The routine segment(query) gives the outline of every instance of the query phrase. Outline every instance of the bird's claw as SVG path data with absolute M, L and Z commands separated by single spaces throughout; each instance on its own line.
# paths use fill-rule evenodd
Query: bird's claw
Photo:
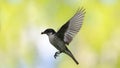
M 56 52 L 54 56 L 55 60 L 56 58 L 60 53 L 61 52 Z

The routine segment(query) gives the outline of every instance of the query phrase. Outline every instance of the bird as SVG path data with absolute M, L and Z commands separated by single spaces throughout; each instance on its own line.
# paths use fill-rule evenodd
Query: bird
M 83 7 L 79 9 L 78 9 L 76 13 L 61 27 L 57 32 L 53 29 L 51 28 L 46 29 L 45 31 L 41 32 L 41 34 L 46 34 L 48 36 L 49 40 L 49 42 L 59 51 L 55 52 L 54 56 L 55 60 L 57 56 L 62 53 L 66 54 L 72 58 L 77 65 L 80 63 L 75 59 L 75 58 L 72 53 L 67 47 L 68 44 L 69 46 L 69 44 L 73 39 L 73 38 L 79 31 L 82 25 L 85 15 L 86 12 L 84 8 Z

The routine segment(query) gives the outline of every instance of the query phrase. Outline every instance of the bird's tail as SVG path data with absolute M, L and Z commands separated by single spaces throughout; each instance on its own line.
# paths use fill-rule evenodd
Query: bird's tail
M 68 55 L 74 60 L 77 65 L 80 63 L 78 62 L 70 51 L 70 49 L 69 51 L 68 49 L 63 52 Z

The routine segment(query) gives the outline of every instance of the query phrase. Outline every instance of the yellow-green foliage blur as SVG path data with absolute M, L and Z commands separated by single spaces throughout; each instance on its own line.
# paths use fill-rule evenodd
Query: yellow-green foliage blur
M 0 0 L 0 68 L 120 68 L 120 0 Z M 78 9 L 82 7 L 86 8 L 86 12 L 84 20 L 83 25 L 80 31 L 75 37 L 68 47 L 72 52 L 75 57 L 79 62 L 79 65 L 76 65 L 72 59 L 66 55 L 64 54 L 59 55 L 58 59 L 54 59 L 54 54 L 57 50 L 49 43 L 48 38 L 46 35 L 41 35 L 41 32 L 45 30 L 47 28 L 53 28 L 57 31 L 62 25 L 74 15 L 77 10 Z

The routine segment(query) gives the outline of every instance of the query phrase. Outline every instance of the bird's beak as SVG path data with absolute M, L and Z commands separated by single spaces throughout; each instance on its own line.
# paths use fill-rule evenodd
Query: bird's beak
M 41 34 L 46 34 L 43 32 L 41 32 Z

